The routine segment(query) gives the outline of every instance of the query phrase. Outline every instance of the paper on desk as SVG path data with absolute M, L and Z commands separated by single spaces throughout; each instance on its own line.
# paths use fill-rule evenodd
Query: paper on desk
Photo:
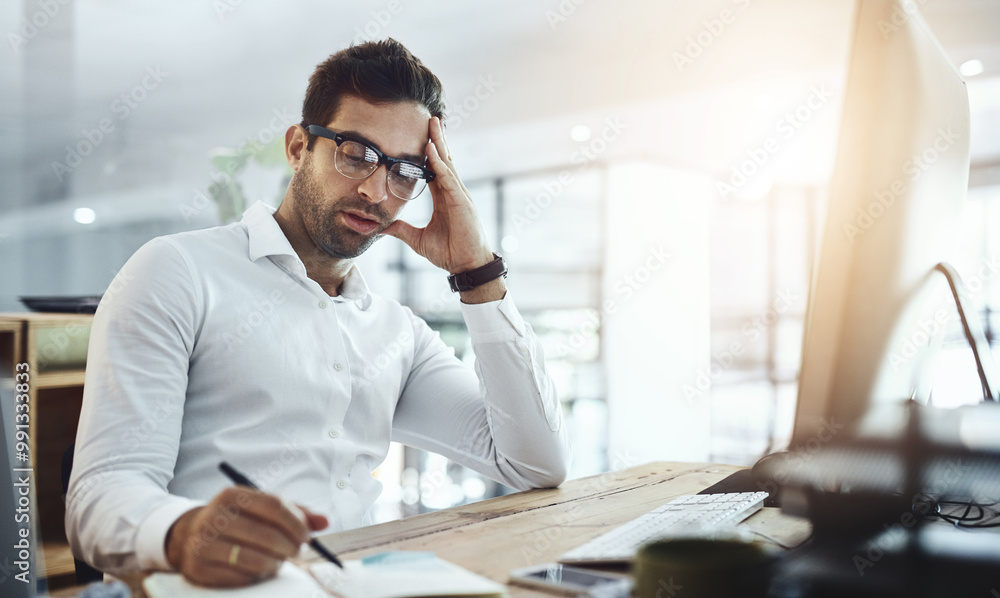
M 435 596 L 507 597 L 506 587 L 428 553 L 397 551 L 379 554 L 361 561 L 346 561 L 343 571 L 330 563 L 317 563 L 311 567 L 312 573 L 330 592 L 345 598 L 415 598 Z
M 193 585 L 177 573 L 155 573 L 146 578 L 142 584 L 149 598 L 219 598 L 223 596 L 230 598 L 273 598 L 277 596 L 293 596 L 305 598 L 325 598 L 329 595 L 305 570 L 286 561 L 279 570 L 277 576 L 269 580 L 250 586 L 239 588 L 209 588 Z
M 146 578 L 143 585 L 149 598 L 270 598 L 277 596 L 294 596 L 306 598 L 324 598 L 330 594 L 344 598 L 417 598 L 431 596 L 507 597 L 506 587 L 436 557 L 431 553 L 392 552 L 370 557 L 363 561 L 346 561 L 344 571 L 329 563 L 320 563 L 311 566 L 312 575 L 301 568 L 288 562 L 284 563 L 275 578 L 252 586 L 232 589 L 206 588 L 190 584 L 179 573 L 155 573 Z

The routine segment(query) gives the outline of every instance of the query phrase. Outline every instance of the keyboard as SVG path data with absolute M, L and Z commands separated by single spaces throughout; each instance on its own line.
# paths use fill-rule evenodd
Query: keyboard
M 593 563 L 628 562 L 632 560 L 640 547 L 655 540 L 673 537 L 706 537 L 724 526 L 738 523 L 759 510 L 768 496 L 768 492 L 743 492 L 715 494 L 682 496 L 655 509 L 562 555 L 558 560 L 563 563 Z

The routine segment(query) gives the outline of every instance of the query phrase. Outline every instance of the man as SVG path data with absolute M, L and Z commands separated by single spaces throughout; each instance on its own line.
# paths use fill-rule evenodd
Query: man
M 554 387 L 545 372 L 539 343 L 505 292 L 502 261 L 490 251 L 468 192 L 456 174 L 442 126 L 443 103 L 440 81 L 399 43 L 389 40 L 351 47 L 330 57 L 311 75 L 302 121 L 285 132 L 286 157 L 295 174 L 277 212 L 257 203 L 236 224 L 153 239 L 128 260 L 94 318 L 74 468 L 67 499 L 66 529 L 75 554 L 108 573 L 171 568 L 202 585 L 239 586 L 272 576 L 314 531 L 362 526 L 382 487 L 372 476 L 393 440 L 434 451 L 517 489 L 554 486 L 565 480 L 570 451 Z M 426 259 L 455 276 L 477 360 L 475 373 L 463 366 L 423 321 L 395 302 L 371 294 L 353 261 L 383 233 L 399 238 Z M 419 229 L 397 219 L 403 205 L 428 185 L 434 212 L 427 226 Z M 223 459 L 231 463 L 272 494 L 235 488 L 217 469 Z

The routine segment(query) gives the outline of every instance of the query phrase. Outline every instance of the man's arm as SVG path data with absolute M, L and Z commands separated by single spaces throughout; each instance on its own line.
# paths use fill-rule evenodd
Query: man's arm
M 197 292 L 181 256 L 163 240 L 148 242 L 130 259 L 110 285 L 95 316 L 91 332 L 83 402 L 76 442 L 73 470 L 67 495 L 66 530 L 75 555 L 109 573 L 168 568 L 161 543 L 171 522 L 203 502 L 168 495 L 166 487 L 172 477 L 180 438 L 190 352 L 195 340 Z
M 540 343 L 507 296 L 503 279 L 497 279 L 462 293 L 462 307 L 477 359 L 475 375 L 466 368 L 420 318 L 413 317 L 415 349 L 413 366 L 398 404 L 394 420 L 393 439 L 439 453 L 516 488 L 556 486 L 566 478 L 570 457 L 569 443 L 554 385 L 545 371 Z M 437 177 L 429 186 L 435 208 L 426 227 L 418 228 L 398 219 L 383 232 L 400 239 L 433 264 L 454 274 L 481 267 L 493 260 L 469 192 L 456 173 L 440 119 L 434 116 L 429 123 L 430 142 L 426 148 L 428 163 Z
M 545 370 L 541 346 L 529 325 L 523 321 L 510 298 L 506 297 L 500 301 L 474 305 L 462 304 L 462 310 L 472 338 L 476 361 L 474 372 L 456 358 L 454 354 L 422 320 L 411 315 L 414 332 L 415 352 L 413 366 L 396 409 L 393 426 L 393 440 L 441 454 L 490 478 L 518 489 L 556 486 L 565 480 L 571 459 L 571 449 L 555 387 Z
M 123 268 L 105 294 L 92 326 L 82 412 L 76 442 L 73 471 L 67 496 L 66 531 L 75 555 L 104 571 L 115 574 L 154 569 L 177 569 L 197 583 L 216 585 L 243 585 L 274 573 L 283 559 L 297 553 L 306 529 L 325 527 L 325 518 L 304 513 L 270 495 L 229 488 L 207 503 L 168 494 L 167 485 L 173 476 L 180 443 L 189 364 L 201 318 L 197 306 L 203 301 L 182 254 L 166 240 L 153 240 L 138 251 Z

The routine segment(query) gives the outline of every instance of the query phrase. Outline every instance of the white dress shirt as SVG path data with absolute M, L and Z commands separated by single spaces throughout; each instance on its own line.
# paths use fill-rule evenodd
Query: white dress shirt
M 510 299 L 461 307 L 476 355 L 475 371 L 461 363 L 428 325 L 400 303 L 371 294 L 357 267 L 351 269 L 337 297 L 331 297 L 311 279 L 272 215 L 273 209 L 258 202 L 236 224 L 156 238 L 138 250 L 109 287 L 94 318 L 72 476 L 67 497 L 66 530 L 75 554 L 105 572 L 118 574 L 144 569 L 169 569 L 163 545 L 168 528 L 183 513 L 210 500 L 231 483 L 217 468 L 225 459 L 265 489 L 330 517 L 330 532 L 362 526 L 382 487 L 372 474 L 386 456 L 391 440 L 432 451 L 517 489 L 556 486 L 565 479 L 571 455 L 557 394 L 544 368 L 541 345 Z

